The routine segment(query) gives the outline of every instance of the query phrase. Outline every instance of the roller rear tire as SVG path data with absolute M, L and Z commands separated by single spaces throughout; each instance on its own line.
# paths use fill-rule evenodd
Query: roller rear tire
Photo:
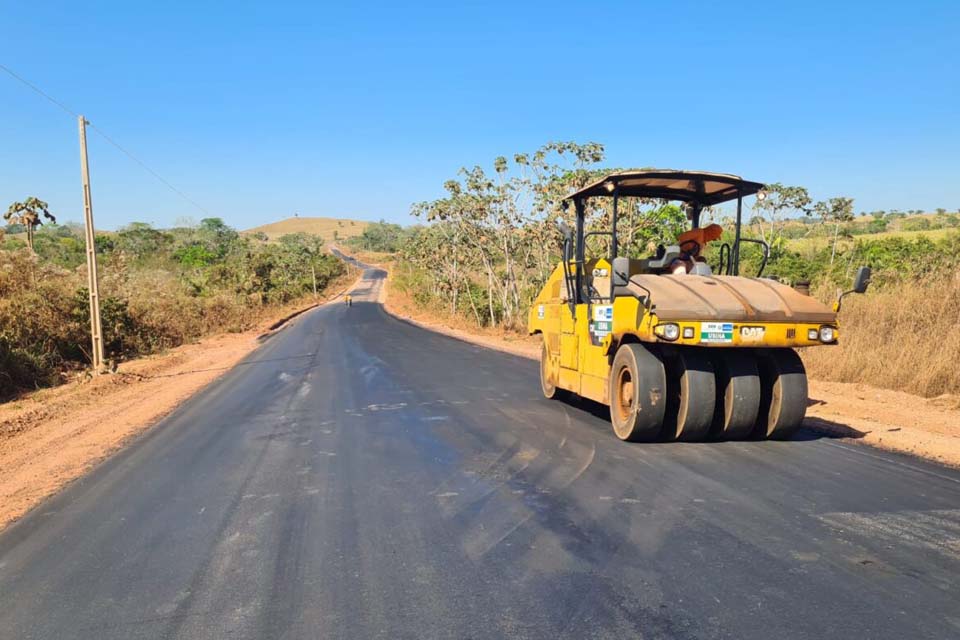
M 716 404 L 711 434 L 722 439 L 741 439 L 749 437 L 755 429 L 760 407 L 762 391 L 760 377 L 756 357 L 742 351 L 724 350 L 714 360 L 716 372 Z
M 758 357 L 762 393 L 756 432 L 758 436 L 770 439 L 788 439 L 801 427 L 806 411 L 808 396 L 808 385 L 804 366 L 798 354 L 793 349 L 773 349 Z
M 540 371 L 540 378 L 543 395 L 548 399 L 563 399 L 566 395 L 565 390 L 558 388 L 554 382 L 548 380 L 547 369 L 550 355 L 545 339 L 541 346 Z
M 666 354 L 669 395 L 664 430 L 665 437 L 672 440 L 693 441 L 705 439 L 709 432 L 712 424 L 716 402 L 716 380 L 713 366 L 707 354 L 695 349 L 678 348 Z

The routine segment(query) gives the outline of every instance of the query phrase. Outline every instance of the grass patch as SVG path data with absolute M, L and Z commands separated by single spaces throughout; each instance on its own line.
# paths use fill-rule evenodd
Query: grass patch
M 960 394 L 960 328 L 960 276 L 950 273 L 950 277 L 892 284 L 863 296 L 851 296 L 846 299 L 840 315 L 841 337 L 839 346 L 804 349 L 801 354 L 811 376 L 823 380 L 861 383 L 933 397 L 945 394 Z

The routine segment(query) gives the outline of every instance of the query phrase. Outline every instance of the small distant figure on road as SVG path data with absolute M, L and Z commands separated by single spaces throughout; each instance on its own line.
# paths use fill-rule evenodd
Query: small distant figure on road
M 346 305 L 346 306 L 351 307 L 352 305 L 352 296 L 348 294 L 344 296 L 344 301 Z

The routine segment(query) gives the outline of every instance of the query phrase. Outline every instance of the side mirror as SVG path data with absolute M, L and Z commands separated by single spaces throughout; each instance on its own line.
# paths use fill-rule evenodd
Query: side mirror
M 620 287 L 627 286 L 629 282 L 629 258 L 625 257 L 618 257 L 613 259 L 612 268 L 612 287 Z
M 871 270 L 870 266 L 861 266 L 858 270 L 856 274 L 852 291 L 859 294 L 865 293 L 870 282 Z
M 843 298 L 850 293 L 856 293 L 861 294 L 866 291 L 870 281 L 871 271 L 870 267 L 866 266 L 862 266 L 858 270 L 854 280 L 853 288 L 851 290 L 841 293 L 833 307 L 834 312 L 839 312 L 841 308 Z

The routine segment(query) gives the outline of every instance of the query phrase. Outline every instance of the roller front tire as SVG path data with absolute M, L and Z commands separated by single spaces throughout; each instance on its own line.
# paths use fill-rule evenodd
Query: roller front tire
M 659 354 L 638 343 L 628 343 L 620 346 L 615 355 L 609 378 L 609 392 L 611 423 L 618 438 L 625 441 L 642 442 L 654 441 L 658 438 L 662 429 L 667 403 L 667 383 L 665 366 Z

